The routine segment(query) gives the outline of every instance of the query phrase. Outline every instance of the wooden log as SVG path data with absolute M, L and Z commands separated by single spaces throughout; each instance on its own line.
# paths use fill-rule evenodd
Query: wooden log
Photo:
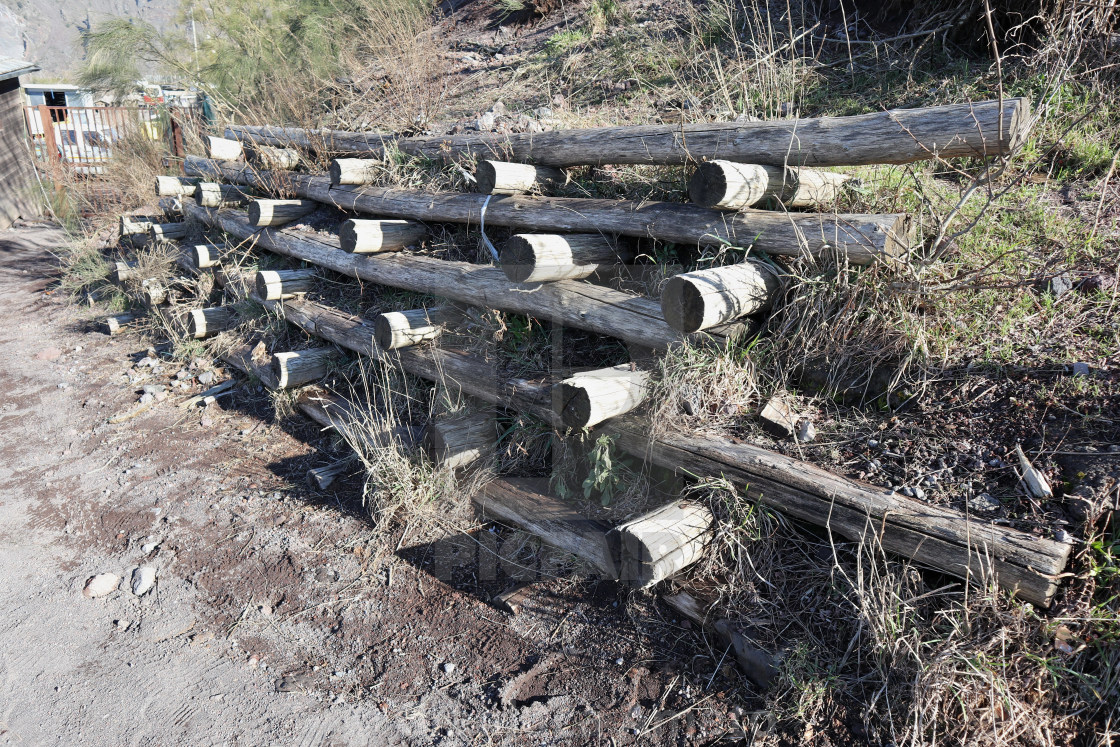
M 814 207 L 834 203 L 845 181 L 850 178 L 846 175 L 809 169 L 744 164 L 719 160 L 701 163 L 690 178 L 689 193 L 691 201 L 704 207 L 736 210 L 750 207 L 771 198 L 789 207 Z
M 643 401 L 648 391 L 649 372 L 634 370 L 627 365 L 584 372 L 563 380 L 554 388 L 554 399 L 557 416 L 570 428 L 580 429 L 592 427 L 606 420 L 630 411 Z
M 338 358 L 338 351 L 333 348 L 318 348 L 307 350 L 275 353 L 272 358 L 272 367 L 279 390 L 301 386 L 325 377 L 331 369 L 332 365 Z
M 499 262 L 503 271 L 511 281 L 520 283 L 545 282 L 567 279 L 579 279 L 588 277 L 607 265 L 616 265 L 626 261 L 630 256 L 621 252 L 617 240 L 598 234 L 516 234 L 503 243 L 499 251 Z
M 442 194 L 384 188 L 345 186 L 331 187 L 328 178 L 251 171 L 231 165 L 190 157 L 184 160 L 184 170 L 189 174 L 229 180 L 265 190 L 289 190 L 302 198 L 322 201 L 345 210 L 410 219 L 479 224 L 486 204 L 485 224 L 539 232 L 616 234 L 656 238 L 681 244 L 715 246 L 749 246 L 774 254 L 792 256 L 832 251 L 842 254 L 853 264 L 867 264 L 878 259 L 902 257 L 910 248 L 910 218 L 901 214 L 870 215 L 856 214 L 828 215 L 751 210 L 730 213 L 680 203 L 571 198 Z
M 747 678 L 762 689 L 768 689 L 779 675 L 778 658 L 757 646 L 742 633 L 735 624 L 725 618 L 713 617 L 697 599 L 686 592 L 682 591 L 660 597 L 666 604 L 684 616 L 701 626 L 708 627 L 722 639 L 725 646 L 732 646 L 737 663 Z
M 506 591 L 499 594 L 492 599 L 493 604 L 499 609 L 513 615 L 519 614 L 531 595 L 533 586 L 532 583 L 526 583 L 514 587 Z
M 476 190 L 483 194 L 513 195 L 540 190 L 547 190 L 564 184 L 567 179 L 566 174 L 558 169 L 550 167 L 490 160 L 479 160 L 475 172 Z
M 324 490 L 332 484 L 340 476 L 355 472 L 358 468 L 357 461 L 354 455 L 327 465 L 315 468 L 309 469 L 307 473 L 307 481 L 311 486 L 320 490 Z
M 182 198 L 179 196 L 171 196 L 169 197 L 161 197 L 157 202 L 158 208 L 164 215 L 171 216 L 176 216 L 181 214 L 182 210 Z
M 198 206 L 211 208 L 234 207 L 245 205 L 253 199 L 249 194 L 239 187 L 211 182 L 199 182 L 195 195 Z
M 164 197 L 179 197 L 183 196 L 190 197 L 195 195 L 200 178 L 196 177 L 184 177 L 157 175 L 156 180 L 155 189 L 157 196 Z
M 207 150 L 209 157 L 216 160 L 231 161 L 237 160 L 243 158 L 244 154 L 242 143 L 235 139 L 229 139 L 212 136 L 208 136 L 208 146 Z
M 397 312 L 388 312 L 378 315 L 374 320 L 374 341 L 380 350 L 393 350 L 407 347 L 439 337 L 445 323 L 461 318 L 461 313 L 454 308 L 437 307 L 429 309 L 416 309 Z
M 102 323 L 102 331 L 111 336 L 117 335 L 125 327 L 135 322 L 139 317 L 132 314 L 119 314 L 121 315 L 110 316 L 105 318 Z
M 202 339 L 233 328 L 237 325 L 237 314 L 234 306 L 220 306 L 201 309 L 194 309 L 190 311 L 188 322 L 188 335 L 195 339 Z
M 259 227 L 270 227 L 283 225 L 302 218 L 320 208 L 320 203 L 309 200 L 287 200 L 257 199 L 250 202 L 248 208 L 249 219 L 252 225 Z
M 307 261 L 343 274 L 383 285 L 431 294 L 472 305 L 527 314 L 568 326 L 595 331 L 646 347 L 659 350 L 680 342 L 683 337 L 665 323 L 658 303 L 623 292 L 579 281 L 559 281 L 543 285 L 519 286 L 511 284 L 500 269 L 421 256 L 379 255 L 356 255 L 339 251 L 338 244 L 332 237 L 283 229 L 258 230 L 250 225 L 245 215 L 230 211 L 212 212 L 188 205 L 188 213 L 204 223 L 217 226 L 239 239 L 252 238 L 258 247 Z M 738 335 L 742 327 L 708 330 L 713 334 Z
M 312 269 L 297 269 L 299 270 L 260 271 L 256 274 L 254 284 L 257 297 L 262 300 L 271 301 L 280 300 L 309 292 L 318 273 Z
M 123 237 L 139 234 L 147 235 L 154 221 L 147 217 L 143 216 L 121 215 L 119 219 L 119 233 Z
M 986 101 L 911 109 L 899 109 L 845 117 L 802 118 L 738 123 L 715 123 L 606 127 L 517 134 L 475 134 L 406 139 L 373 133 L 234 126 L 226 128 L 227 137 L 325 150 L 334 153 L 383 156 L 389 148 L 432 159 L 499 158 L 559 167 L 610 164 L 679 164 L 720 159 L 743 163 L 820 167 L 911 162 L 933 158 L 982 157 L 1006 155 L 1026 138 L 1033 123 L 1027 98 L 1010 98 L 1001 101 Z
M 615 531 L 620 547 L 620 580 L 640 588 L 645 588 L 670 577 L 701 558 L 710 538 L 714 518 L 707 506 L 691 501 L 675 501 L 619 526 Z
M 245 149 L 246 158 L 249 162 L 262 169 L 287 170 L 296 168 L 300 161 L 300 152 L 295 149 L 256 144 Z
M 569 553 L 592 565 L 608 579 L 617 579 L 619 574 L 617 562 L 608 539 L 609 525 L 604 522 L 589 518 L 573 507 L 549 494 L 547 480 L 519 479 L 494 479 L 472 498 L 482 511 L 484 518 L 492 518 L 524 530 L 540 538 L 544 543 Z
M 761 262 L 748 261 L 738 264 L 680 274 L 669 279 L 662 290 L 661 309 L 666 322 L 672 327 L 684 333 L 691 333 L 726 324 L 742 317 L 769 309 L 781 289 L 781 283 L 775 270 Z
M 188 248 L 191 258 L 192 263 L 199 269 L 207 269 L 216 267 L 220 265 L 223 258 L 229 254 L 228 247 L 211 244 L 199 244 Z
M 162 224 L 152 224 L 149 230 L 149 240 L 153 243 L 157 244 L 163 242 L 175 241 L 183 238 L 187 235 L 189 227 L 186 223 L 166 223 Z
M 364 448 L 370 452 L 396 445 L 411 446 L 423 440 L 424 429 L 405 424 L 394 423 L 386 419 L 381 419 L 369 406 L 352 402 L 346 398 L 317 386 L 311 386 L 300 391 L 296 398 L 296 404 L 302 412 L 325 428 L 331 428 L 348 437 L 360 439 Z
M 162 305 L 168 301 L 169 293 L 168 288 L 164 286 L 162 282 L 154 278 L 150 278 L 141 281 L 140 293 L 144 303 L 150 307 Z
M 374 183 L 384 170 L 384 166 L 382 160 L 347 158 L 338 158 L 331 161 L 329 168 L 329 173 L 332 185 L 361 185 Z
M 116 261 L 114 265 L 111 275 L 114 282 L 121 284 L 136 277 L 135 269 L 137 266 L 137 262 L 126 262 Z
M 421 241 L 427 234 L 427 229 L 424 225 L 406 220 L 379 220 L 349 219 L 341 223 L 338 230 L 341 249 L 351 253 L 368 254 L 399 250 Z
M 867 542 L 942 572 L 983 584 L 993 575 L 998 584 L 1024 600 L 1044 607 L 1049 604 L 1069 556 L 1071 544 L 1035 536 L 1023 531 L 973 520 L 959 512 L 830 473 L 820 467 L 745 443 L 734 444 L 722 438 L 660 431 L 655 439 L 649 438 L 650 425 L 638 419 L 613 420 L 611 427 L 619 433 L 619 447 L 683 475 L 724 477 L 745 488 L 748 497 L 856 542 Z
M 439 465 L 454 469 L 466 466 L 481 459 L 492 460 L 495 453 L 497 437 L 494 413 L 476 412 L 434 420 L 428 430 L 428 451 L 434 462 Z

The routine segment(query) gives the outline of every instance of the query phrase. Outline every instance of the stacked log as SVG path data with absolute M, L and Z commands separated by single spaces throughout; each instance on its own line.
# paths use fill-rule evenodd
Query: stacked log
M 222 161 L 235 161 L 243 158 L 244 154 L 244 150 L 241 142 L 235 139 L 229 139 L 212 136 L 208 136 L 207 141 L 209 158 Z
M 237 314 L 234 306 L 222 306 L 191 310 L 188 319 L 188 335 L 195 339 L 203 339 L 235 327 L 237 323 Z
M 149 240 L 155 244 L 171 241 L 176 241 L 185 237 L 188 232 L 188 225 L 185 223 L 165 223 L 163 224 L 151 224 L 149 231 Z
M 156 194 L 161 197 L 190 197 L 194 196 L 200 179 L 196 177 L 181 177 L 156 175 Z
M 635 409 L 643 400 L 648 390 L 649 372 L 635 370 L 627 365 L 585 372 L 562 380 L 554 389 L 554 405 L 557 415 L 567 427 L 578 429 L 588 428 Z
M 670 577 L 701 558 L 711 536 L 714 518 L 709 508 L 699 503 L 688 501 L 675 501 L 626 523 L 616 529 L 620 547 L 620 579 L 639 588 L 645 588 Z
M 341 248 L 349 253 L 368 254 L 401 250 L 422 240 L 427 234 L 427 229 L 421 224 L 406 220 L 374 220 L 350 219 L 341 223 L 338 231 Z
M 254 285 L 258 299 L 268 301 L 275 301 L 294 297 L 309 292 L 318 273 L 314 270 L 300 270 L 260 271 L 256 274 Z
M 310 200 L 297 200 L 256 199 L 249 202 L 248 213 L 250 221 L 255 227 L 271 227 L 280 226 L 301 219 L 318 209 L 320 204 Z
M 495 420 L 492 413 L 479 412 L 453 416 L 435 420 L 428 429 L 428 442 L 429 452 L 434 462 L 438 465 L 454 469 L 466 466 L 482 459 L 492 459 L 495 452 L 497 438 Z
M 301 159 L 299 150 L 289 148 L 282 148 L 258 144 L 246 149 L 246 157 L 249 162 L 262 169 L 279 170 L 289 170 L 297 167 Z
M 600 234 L 517 234 L 504 242 L 499 252 L 499 262 L 503 271 L 511 281 L 520 283 L 545 282 L 568 279 L 579 279 L 589 277 L 604 267 L 618 265 L 630 258 L 629 254 L 621 251 L 616 240 Z
M 329 372 L 332 365 L 338 358 L 338 352 L 333 348 L 317 348 L 308 350 L 281 352 L 273 355 L 272 366 L 278 389 L 284 389 L 302 386 L 325 377 Z
M 689 185 L 689 197 L 694 203 L 704 207 L 735 210 L 752 207 L 769 199 L 773 199 L 788 207 L 802 208 L 833 204 L 837 198 L 843 185 L 850 177 L 845 175 L 802 168 L 767 166 L 716 160 L 700 164 L 692 175 Z
M 248 193 L 238 187 L 210 182 L 200 182 L 197 187 L 195 195 L 197 203 L 201 206 L 211 208 L 234 207 L 245 205 L 253 199 Z
M 545 191 L 563 185 L 567 178 L 565 173 L 555 168 L 526 164 L 487 160 L 480 160 L 476 166 L 475 174 L 476 190 L 483 194 L 513 195 L 537 191 Z
M 397 312 L 388 312 L 378 315 L 374 320 L 374 340 L 379 350 L 396 350 L 435 339 L 442 332 L 444 323 L 462 317 L 456 309 L 445 307 L 437 307 L 429 309 L 416 309 Z
M 200 269 L 208 269 L 216 267 L 220 265 L 224 257 L 229 254 L 228 248 L 212 244 L 200 244 L 188 248 L 194 266 Z
M 662 292 L 661 307 L 666 322 L 675 329 L 685 333 L 691 333 L 729 323 L 744 316 L 767 310 L 779 292 L 781 283 L 775 270 L 762 262 L 748 261 L 739 264 L 680 274 L 669 279 Z
M 118 284 L 122 284 L 136 276 L 135 269 L 137 266 L 137 262 L 126 262 L 116 261 L 114 265 L 111 275 L 114 282 Z
M 329 167 L 329 174 L 332 185 L 361 185 L 374 183 L 378 177 L 384 170 L 381 160 L 365 159 L 342 158 L 332 160 Z

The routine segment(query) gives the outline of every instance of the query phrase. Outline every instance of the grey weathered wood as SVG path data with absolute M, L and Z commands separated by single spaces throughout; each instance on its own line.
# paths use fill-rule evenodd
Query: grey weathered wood
M 237 325 L 237 314 L 234 306 L 221 306 L 202 309 L 192 309 L 188 319 L 188 334 L 195 339 L 202 339 L 232 328 Z
M 621 525 L 615 530 L 619 539 L 620 553 L 620 580 L 640 588 L 644 588 L 669 578 L 701 558 L 710 539 L 714 518 L 709 508 L 694 501 L 674 501 Z
M 244 150 L 241 142 L 235 139 L 230 139 L 212 136 L 207 136 L 207 152 L 210 158 L 217 160 L 232 161 L 243 158 L 244 154 Z
M 579 429 L 592 427 L 613 417 L 629 412 L 643 401 L 648 391 L 649 372 L 634 370 L 630 365 L 624 365 L 580 373 L 565 379 L 557 384 L 554 392 L 556 413 L 567 427 Z
M 420 241 L 427 235 L 427 228 L 421 224 L 405 220 L 383 220 L 349 219 L 341 223 L 338 231 L 341 249 L 350 253 L 369 254 L 401 250 Z
M 135 269 L 137 266 L 137 262 L 128 262 L 116 261 L 111 272 L 112 280 L 119 284 L 126 282 L 136 276 Z
M 272 356 L 272 369 L 279 389 L 293 388 L 307 384 L 322 378 L 328 374 L 334 362 L 338 360 L 338 351 L 333 348 L 318 348 L 306 350 L 279 352 Z
M 407 347 L 434 339 L 440 335 L 446 322 L 462 318 L 461 312 L 451 307 L 435 307 L 383 313 L 374 318 L 374 336 L 377 346 L 382 350 L 393 350 Z
M 164 197 L 176 197 L 183 196 L 190 197 L 194 196 L 200 179 L 197 177 L 184 177 L 157 175 L 156 180 L 155 189 L 157 196 Z
M 296 269 L 298 270 L 258 271 L 255 277 L 254 284 L 257 297 L 262 300 L 269 301 L 280 300 L 309 292 L 318 273 L 313 269 Z
M 154 220 L 145 216 L 120 215 L 119 220 L 119 232 L 122 237 L 138 234 L 147 234 Z
M 475 412 L 442 418 L 437 418 L 430 426 L 427 432 L 429 452 L 435 464 L 455 469 L 466 466 L 481 459 L 492 460 L 496 450 L 497 434 L 493 412 Z
M 771 198 L 789 207 L 805 208 L 834 204 L 848 175 L 802 168 L 766 166 L 755 164 L 743 164 L 720 160 L 699 163 L 690 180 L 689 195 L 693 203 L 704 207 L 736 210 L 750 207 Z
M 555 188 L 564 184 L 566 180 L 566 174 L 559 169 L 522 163 L 514 163 L 490 160 L 479 160 L 475 170 L 476 190 L 483 194 L 493 194 L 512 195 Z
M 215 208 L 224 207 L 235 207 L 245 205 L 253 199 L 251 195 L 240 187 L 212 182 L 199 182 L 195 194 L 197 204 L 203 207 Z
M 248 212 L 250 223 L 257 227 L 269 227 L 280 226 L 305 217 L 319 208 L 321 203 L 309 200 L 290 200 L 256 199 L 250 202 L 248 206 Z
M 336 461 L 328 465 L 309 469 L 307 473 L 308 484 L 322 491 L 330 486 L 338 477 L 358 470 L 357 460 L 352 454 L 350 457 Z
M 119 333 L 123 327 L 127 326 L 135 322 L 139 317 L 133 314 L 119 314 L 121 315 L 110 316 L 105 318 L 102 323 L 102 330 L 108 335 L 113 336 Z
M 338 158 L 331 161 L 329 168 L 329 174 L 332 185 L 361 185 L 374 183 L 385 170 L 384 162 L 379 159 Z
M 149 229 L 149 239 L 154 243 L 179 240 L 185 237 L 188 233 L 189 227 L 186 223 L 165 223 L 161 224 L 152 224 Z
M 250 225 L 244 213 L 225 211 L 215 213 L 188 205 L 187 213 L 207 224 L 218 226 L 231 235 L 243 239 L 252 238 L 256 245 L 274 252 L 301 259 L 346 275 L 388 286 L 426 293 L 484 308 L 503 309 L 609 335 L 654 349 L 663 349 L 682 340 L 682 336 L 664 322 L 658 302 L 581 281 L 560 281 L 543 285 L 512 285 L 500 269 L 421 256 L 377 255 L 362 256 L 341 251 L 334 237 L 285 229 L 266 229 L 258 231 Z M 736 334 L 739 328 L 711 332 Z
M 1009 98 L 1002 101 L 986 101 L 911 109 L 900 109 L 846 117 L 803 118 L 752 122 L 608 127 L 519 134 L 480 134 L 409 138 L 328 130 L 309 131 L 296 128 L 226 127 L 227 137 L 341 153 L 382 156 L 388 147 L 431 159 L 493 158 L 557 166 L 613 164 L 676 164 L 719 159 L 744 163 L 822 167 L 887 163 L 906 163 L 933 158 L 979 157 L 1004 155 L 1024 140 L 1033 123 L 1027 98 Z
M 661 309 L 666 322 L 675 329 L 684 333 L 691 333 L 730 323 L 744 316 L 768 310 L 781 290 L 781 283 L 775 270 L 762 262 L 747 261 L 737 264 L 680 274 L 669 279 L 662 290 Z
M 629 258 L 629 254 L 621 251 L 617 241 L 601 234 L 516 234 L 503 243 L 499 251 L 499 262 L 503 271 L 511 281 L 521 283 L 542 282 L 569 279 L 579 279 L 591 276 L 603 267 L 620 264 Z
M 984 584 L 993 572 L 997 583 L 1027 601 L 1043 606 L 1049 605 L 1069 555 L 1072 545 L 1032 535 L 1023 531 L 972 520 L 961 513 L 830 473 L 820 467 L 745 443 L 735 444 L 721 438 L 661 431 L 652 440 L 647 422 L 619 418 L 610 425 L 620 434 L 619 446 L 629 452 L 643 454 L 646 460 L 685 475 L 724 477 L 745 488 L 748 497 L 854 541 L 866 542 L 949 574 Z
M 301 159 L 300 152 L 295 149 L 256 144 L 245 149 L 246 160 L 259 168 L 265 169 L 286 170 L 297 168 Z
M 224 257 L 229 254 L 229 248 L 213 244 L 198 244 L 187 248 L 190 253 L 192 263 L 199 269 L 208 269 L 216 267 L 220 265 Z
M 647 237 L 693 245 L 750 246 L 775 254 L 793 256 L 834 250 L 845 255 L 856 265 L 904 255 L 910 246 L 910 221 L 906 215 L 822 214 L 746 210 L 732 213 L 679 203 L 574 198 L 499 196 L 459 193 L 440 194 L 386 188 L 343 186 L 331 187 L 328 178 L 277 172 L 255 172 L 230 164 L 189 157 L 183 163 L 187 174 L 226 179 L 268 191 L 285 190 L 301 197 L 328 203 L 346 210 L 400 218 L 479 224 L 486 204 L 486 224 L 538 232 L 616 234 Z
M 473 499 L 482 511 L 485 518 L 495 519 L 524 530 L 540 538 L 543 542 L 573 555 L 589 563 L 610 579 L 618 579 L 618 567 L 608 540 L 609 524 L 586 517 L 573 507 L 549 495 L 546 480 L 518 479 L 498 479 L 487 484 Z
M 778 658 L 760 648 L 741 633 L 733 623 L 725 618 L 713 617 L 701 602 L 687 592 L 681 591 L 672 594 L 662 595 L 661 599 L 672 608 L 695 623 L 709 628 L 719 635 L 725 646 L 731 646 L 738 664 L 748 679 L 763 689 L 768 689 L 779 675 Z
M 150 307 L 162 305 L 168 301 L 169 290 L 159 279 L 153 278 L 149 278 L 141 281 L 139 292 L 141 299 L 146 305 Z

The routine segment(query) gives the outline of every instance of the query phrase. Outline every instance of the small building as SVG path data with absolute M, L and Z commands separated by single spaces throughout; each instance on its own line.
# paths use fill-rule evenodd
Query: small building
M 94 96 L 90 90 L 77 85 L 57 83 L 50 83 L 46 84 L 27 84 L 22 87 L 27 100 L 26 104 L 30 106 L 71 107 L 90 107 L 95 105 Z
M 25 119 L 19 76 L 40 70 L 38 66 L 26 61 L 0 56 L 0 230 L 8 228 L 18 218 L 39 217 L 41 203 Z

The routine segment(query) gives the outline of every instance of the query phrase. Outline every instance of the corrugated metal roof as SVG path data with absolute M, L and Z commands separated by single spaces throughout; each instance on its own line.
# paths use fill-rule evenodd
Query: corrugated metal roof
M 25 74 L 40 70 L 39 66 L 33 63 L 9 57 L 0 56 L 0 81 L 5 80 Z

